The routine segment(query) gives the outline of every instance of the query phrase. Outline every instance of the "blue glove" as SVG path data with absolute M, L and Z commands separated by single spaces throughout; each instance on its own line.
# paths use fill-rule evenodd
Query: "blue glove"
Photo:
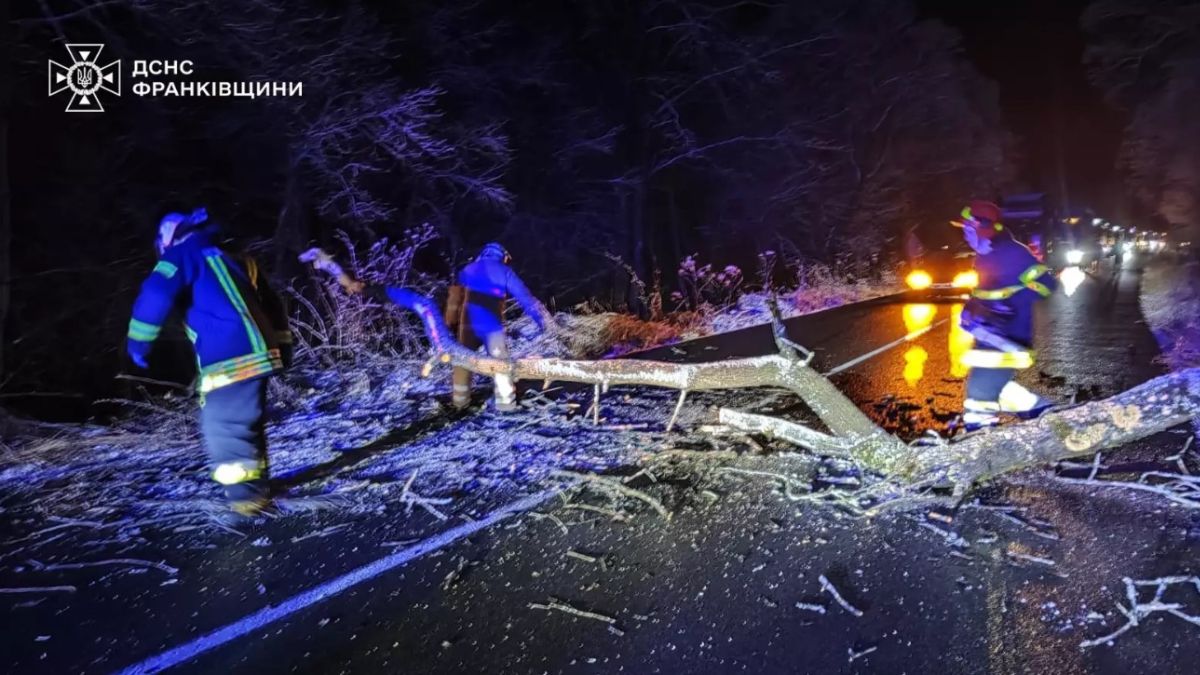
M 140 368 L 145 369 L 149 369 L 148 357 L 151 347 L 151 343 L 134 340 L 131 339 L 127 341 L 127 350 L 132 362 Z

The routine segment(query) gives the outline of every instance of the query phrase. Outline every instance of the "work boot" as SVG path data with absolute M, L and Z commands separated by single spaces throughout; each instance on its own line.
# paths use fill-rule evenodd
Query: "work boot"
M 493 399 L 492 403 L 492 407 L 498 412 L 508 413 L 518 411 L 518 406 L 515 400 L 511 400 Z
M 228 507 L 232 513 L 244 518 L 250 519 L 262 515 L 269 515 L 272 502 L 264 481 L 257 480 L 226 486 L 225 493 Z
M 1015 413 L 1017 417 L 1023 420 L 1031 420 L 1039 417 L 1057 405 L 1052 401 L 1040 397 L 1038 402 L 1034 407 L 1024 411 L 1020 411 Z
M 967 411 L 962 414 L 962 420 L 963 428 L 968 432 L 976 431 L 998 425 L 1000 421 L 998 416 L 990 413 Z
M 1034 419 L 1054 405 L 1053 401 L 1048 400 L 1029 390 L 1014 381 L 1010 381 L 1003 387 L 999 397 L 1000 411 L 1017 415 L 1020 419 Z

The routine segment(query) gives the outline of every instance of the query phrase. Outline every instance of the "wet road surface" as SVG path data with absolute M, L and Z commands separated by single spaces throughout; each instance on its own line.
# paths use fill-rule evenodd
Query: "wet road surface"
M 1160 501 L 1062 486 L 1033 471 L 992 487 L 984 502 L 1026 510 L 966 509 L 949 525 L 907 514 L 856 520 L 833 509 L 794 503 L 770 482 L 723 478 L 702 491 L 685 487 L 662 494 L 675 514 L 669 522 L 647 512 L 625 523 L 567 513 L 551 501 L 538 508 L 561 520 L 515 516 L 473 533 L 180 662 L 177 672 L 597 672 L 862 672 L 1041 673 L 1190 672 L 1200 653 L 1195 631 L 1178 620 L 1152 621 L 1110 646 L 1081 653 L 1078 642 L 1115 628 L 1113 601 L 1120 599 L 1120 578 L 1194 572 L 1200 548 L 1183 536 L 1189 522 Z M 113 672 L 238 623 L 428 536 L 432 523 L 367 517 L 331 537 L 302 539 L 313 527 L 289 518 L 235 541 L 185 541 L 176 548 L 130 551 L 129 556 L 165 561 L 183 572 L 177 577 L 152 568 L 140 575 L 92 573 L 79 592 L 35 598 L 6 597 L 6 649 L 10 672 Z M 1040 366 L 1021 375 L 1027 386 L 1063 399 L 1106 395 L 1156 375 L 1154 339 L 1139 321 L 1136 271 L 1090 280 L 1072 297 L 1055 296 L 1040 315 Z M 906 437 L 945 427 L 961 398 L 963 337 L 951 321 L 836 378 L 837 384 L 880 421 Z M 818 368 L 828 369 L 914 329 L 956 316 L 954 304 L 878 302 L 789 321 L 792 339 L 816 350 Z M 762 328 L 656 351 L 654 358 L 709 361 L 772 351 L 769 330 Z M 820 586 L 823 574 L 863 616 L 844 611 Z M 1183 435 L 1166 434 L 1128 452 L 1147 455 L 1165 443 L 1182 444 Z M 759 457 L 739 467 L 769 469 L 780 459 Z M 955 547 L 929 525 L 963 537 Z M 1053 562 L 1045 565 L 1013 558 L 1014 552 Z M 25 574 L 4 585 L 33 584 Z

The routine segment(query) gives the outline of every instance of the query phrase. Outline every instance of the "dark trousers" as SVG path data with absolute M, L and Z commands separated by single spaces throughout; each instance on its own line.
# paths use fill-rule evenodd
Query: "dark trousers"
M 506 336 L 503 329 L 504 300 L 497 298 L 483 297 L 473 294 L 460 285 L 451 286 L 448 298 L 445 317 L 448 327 L 455 333 L 460 344 L 473 351 L 484 345 L 488 354 L 495 358 L 508 359 Z M 469 404 L 473 372 L 457 367 L 452 370 L 452 399 L 455 406 L 461 408 Z M 496 375 L 494 393 L 496 401 L 510 405 L 515 403 L 515 387 L 509 375 Z M 469 306 L 473 302 L 485 308 L 487 312 L 485 326 L 474 326 L 469 318 Z
M 226 496 L 232 500 L 241 500 L 264 496 L 266 492 L 265 484 L 268 477 L 267 448 L 265 431 L 267 378 L 259 377 L 219 388 L 207 393 L 201 412 L 201 430 L 214 472 L 214 478 L 225 485 Z M 231 483 L 218 477 L 222 469 L 228 470 L 236 466 L 245 471 L 245 479 Z
M 996 403 L 999 401 L 1001 392 L 1015 374 L 1015 370 L 1011 369 L 983 368 L 972 368 L 968 376 L 966 384 L 966 398 L 971 400 Z

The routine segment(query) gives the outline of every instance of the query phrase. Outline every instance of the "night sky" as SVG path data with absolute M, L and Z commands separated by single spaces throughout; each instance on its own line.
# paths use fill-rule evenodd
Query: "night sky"
M 964 33 L 966 53 L 985 75 L 999 83 L 1001 104 L 1009 127 L 1019 138 L 1022 159 L 1019 178 L 1034 190 L 1061 193 L 1057 158 L 1061 147 L 1062 175 L 1071 209 L 1090 208 L 1109 217 L 1127 217 L 1132 206 L 1126 199 L 1114 166 L 1126 117 L 1106 104 L 1098 91 L 1089 84 L 1083 62 L 1085 39 L 1079 20 L 1088 0 L 921 0 L 918 5 L 927 16 L 940 18 Z

